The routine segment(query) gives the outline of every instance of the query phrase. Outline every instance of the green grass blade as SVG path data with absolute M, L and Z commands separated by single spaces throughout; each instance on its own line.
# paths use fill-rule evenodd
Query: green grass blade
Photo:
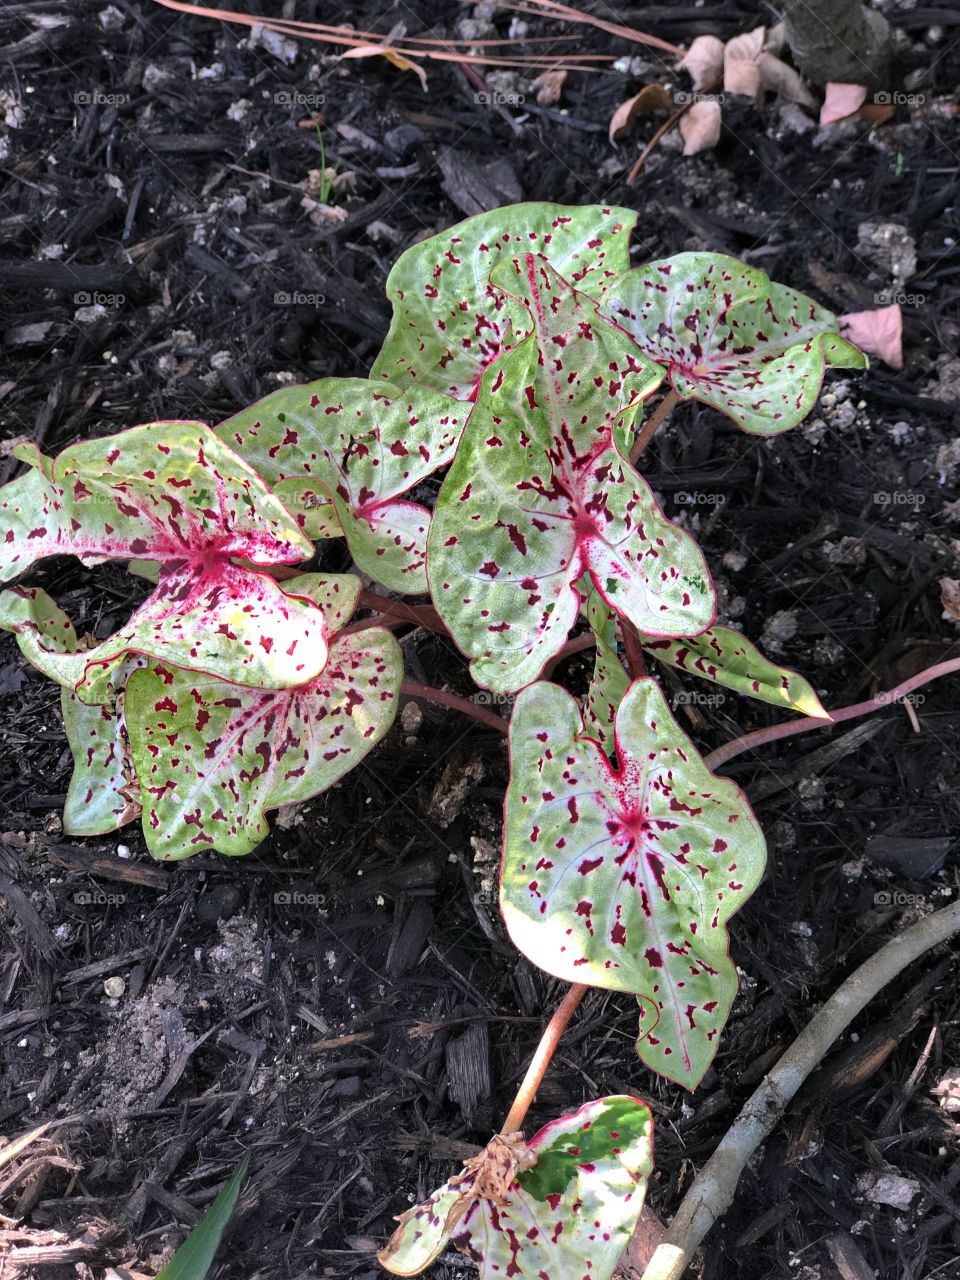
M 241 1188 L 249 1167 L 249 1156 L 246 1156 L 201 1221 L 176 1252 L 170 1261 L 157 1276 L 155 1280 L 204 1280 L 211 1265 L 225 1229 L 233 1213 Z

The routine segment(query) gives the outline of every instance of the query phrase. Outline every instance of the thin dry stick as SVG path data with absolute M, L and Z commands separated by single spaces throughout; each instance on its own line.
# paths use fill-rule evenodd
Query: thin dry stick
M 383 33 L 359 32 L 349 28 L 307 23 L 286 19 L 270 19 L 209 7 L 185 3 L 181 0 L 153 0 L 158 4 L 171 10 L 252 27 L 260 27 L 287 36 L 355 48 L 381 44 L 384 51 L 413 59 L 422 58 L 440 61 L 470 62 L 481 65 L 508 66 L 554 70 L 560 69 L 586 71 L 599 69 L 596 65 L 615 61 L 615 55 L 581 54 L 577 63 L 543 53 L 504 58 L 457 51 L 453 48 L 435 48 L 431 45 L 410 45 L 417 37 L 405 38 L 398 42 L 389 42 Z M 446 46 L 456 45 L 457 41 L 437 41 Z
M 960 901 L 928 916 L 894 938 L 849 977 L 819 1011 L 750 1098 L 724 1139 L 695 1179 L 664 1238 L 643 1273 L 642 1280 L 678 1280 L 699 1245 L 719 1217 L 732 1203 L 740 1176 L 759 1145 L 767 1138 L 804 1081 L 822 1060 L 829 1048 L 872 998 L 920 956 L 960 931 Z
M 678 395 L 672 390 L 665 395 L 649 418 L 643 425 L 630 450 L 630 462 L 635 464 L 653 438 L 659 428 L 668 417 L 679 400 Z
M 544 1032 L 535 1054 L 529 1066 L 501 1131 L 505 1135 L 519 1131 L 563 1033 L 572 1016 L 588 989 L 585 984 L 572 984 Z
M 732 740 L 704 757 L 707 768 L 714 769 L 746 751 L 779 739 L 815 730 L 875 712 L 893 704 L 924 684 L 960 670 L 960 657 L 937 664 L 904 681 L 893 689 L 876 695 L 868 700 L 829 712 L 830 719 L 807 718 L 797 721 L 790 721 L 754 731 Z

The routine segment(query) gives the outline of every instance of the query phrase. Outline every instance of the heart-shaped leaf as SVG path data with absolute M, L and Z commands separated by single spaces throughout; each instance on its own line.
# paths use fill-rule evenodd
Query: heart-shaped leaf
M 684 253 L 634 269 L 609 285 L 603 296 L 603 309 L 628 330 L 650 358 L 667 367 L 673 391 L 682 399 L 697 399 L 725 413 L 750 434 L 774 435 L 796 426 L 810 411 L 819 395 L 825 367 L 864 368 L 867 362 L 861 352 L 839 335 L 837 318 L 807 297 L 770 280 L 765 273 L 721 254 Z
M 428 551 L 428 575 L 434 602 L 458 644 L 469 657 L 476 682 L 499 692 L 513 691 L 532 681 L 563 644 L 581 605 L 576 580 L 587 573 L 607 604 L 643 631 L 663 635 L 695 634 L 710 625 L 715 614 L 714 595 L 704 558 L 691 536 L 664 517 L 650 489 L 623 454 L 642 400 L 660 379 L 624 331 L 600 317 L 594 304 L 558 277 L 543 259 L 529 256 L 504 264 L 529 308 L 532 333 L 484 375 L 477 400 L 436 504 Z
M 133 760 L 142 791 L 144 833 L 153 856 L 169 860 L 212 849 L 231 855 L 247 854 L 269 834 L 264 811 L 312 797 L 329 787 L 364 758 L 390 728 L 396 711 L 402 674 L 402 653 L 390 632 L 376 627 L 353 633 L 340 632 L 331 640 L 329 660 L 323 672 L 304 684 L 282 690 L 240 688 L 157 662 L 132 676 L 126 688 L 125 710 Z M 331 631 L 349 618 L 360 585 L 356 578 L 303 575 L 285 584 L 289 590 L 308 597 L 325 610 Z
M 531 331 L 528 310 L 488 282 L 501 257 L 531 252 L 544 255 L 557 271 L 590 297 L 598 295 L 603 283 L 627 270 L 629 237 L 638 216 L 631 210 L 596 206 L 572 207 L 533 202 L 478 215 L 408 249 L 398 260 L 388 276 L 387 293 L 395 308 L 390 331 L 370 375 L 404 386 L 411 380 L 444 391 L 458 399 L 474 399 L 483 370 Z
M 234 557 L 265 565 L 288 564 L 312 555 L 313 547 L 258 475 L 207 428 L 197 423 L 158 423 L 72 446 L 51 461 L 31 446 L 19 446 L 14 452 L 33 469 L 0 490 L 0 581 L 11 578 L 45 555 L 75 554 L 87 565 L 112 558 L 159 562 L 158 588 L 118 633 L 94 649 L 80 653 L 40 654 L 49 644 L 25 597 L 3 600 L 4 625 L 21 632 L 21 646 L 38 666 L 91 704 L 109 701 L 111 673 L 129 652 L 141 653 L 233 681 L 275 687 L 301 682 L 322 670 L 327 656 L 322 614 L 310 603 L 284 594 L 270 577 L 235 564 Z M 35 652 L 31 655 L 23 637 L 33 629 Z
M 639 1099 L 620 1095 L 599 1099 L 545 1126 L 527 1145 L 519 1134 L 499 1136 L 424 1203 L 402 1215 L 397 1231 L 377 1258 L 391 1274 L 414 1276 L 432 1262 L 449 1242 L 477 1262 L 480 1280 L 526 1277 L 533 1280 L 609 1279 L 632 1234 L 642 1208 L 647 1181 L 652 1170 L 652 1122 L 649 1110 Z
M 426 536 L 430 518 L 428 509 L 398 497 L 450 460 L 461 432 L 466 413 L 449 398 L 422 386 L 404 391 L 364 379 L 325 379 L 308 385 L 282 388 L 217 427 L 218 435 L 250 462 L 285 501 L 311 537 L 345 536 L 356 564 L 377 581 L 397 592 L 426 593 Z
M 751 697 L 816 718 L 830 718 L 812 686 L 804 677 L 767 659 L 742 633 L 724 626 L 715 626 L 696 637 L 673 641 L 641 636 L 644 648 L 660 661 L 685 673 L 697 675 Z
M 534 963 L 564 980 L 635 993 L 641 1006 L 638 1054 L 649 1067 L 692 1090 L 711 1064 L 737 988 L 736 970 L 729 956 L 726 922 L 753 892 L 764 869 L 765 847 L 762 832 L 738 786 L 711 773 L 672 716 L 654 679 L 642 678 L 631 684 L 615 718 L 616 768 L 586 732 L 575 700 L 558 686 L 540 682 L 518 695 L 510 725 L 511 777 L 507 795 L 500 905 L 513 942 Z

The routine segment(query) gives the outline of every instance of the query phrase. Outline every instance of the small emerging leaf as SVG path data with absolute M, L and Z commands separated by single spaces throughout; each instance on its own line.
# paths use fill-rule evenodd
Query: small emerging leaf
M 696 637 L 670 641 L 641 636 L 643 646 L 660 661 L 688 674 L 694 674 L 765 702 L 817 718 L 830 718 L 810 683 L 798 673 L 771 662 L 741 632 L 722 626 L 715 626 Z
M 587 1104 L 574 1113 L 549 1123 L 525 1145 L 520 1134 L 500 1135 L 424 1203 L 401 1215 L 399 1227 L 378 1259 L 390 1273 L 401 1276 L 415 1276 L 435 1259 L 449 1242 L 477 1262 L 480 1280 L 500 1280 L 513 1276 L 539 1280 L 610 1279 L 640 1215 L 652 1163 L 652 1121 L 646 1105 L 631 1096 L 610 1096 Z
M 370 375 L 404 387 L 413 380 L 467 401 L 474 398 L 484 369 L 531 331 L 527 309 L 489 284 L 491 274 L 502 257 L 523 253 L 544 254 L 558 273 L 568 278 L 587 296 L 598 296 L 602 285 L 629 267 L 628 244 L 637 213 L 624 209 L 594 206 L 570 207 L 544 203 L 527 203 L 478 215 L 408 249 L 396 262 L 387 279 L 387 294 L 395 308 L 390 331 Z
M 527 255 L 508 264 L 515 289 L 529 306 L 531 334 L 484 375 L 476 403 L 436 504 L 429 544 L 428 573 L 434 603 L 458 644 L 471 657 L 474 680 L 501 693 L 516 690 L 536 678 L 547 660 L 560 650 L 577 615 L 581 598 L 575 584 L 586 573 L 606 603 L 644 631 L 664 635 L 696 634 L 714 620 L 714 594 L 703 556 L 690 535 L 664 517 L 652 493 L 624 455 L 638 408 L 660 379 L 624 331 L 600 317 L 594 304 L 557 276 L 542 258 Z
M 729 956 L 726 923 L 756 888 L 765 864 L 764 836 L 738 786 L 711 773 L 671 714 L 654 679 L 634 680 L 620 706 L 615 723 L 616 768 L 587 733 L 574 699 L 558 686 L 540 682 L 518 695 L 510 726 L 511 776 L 507 795 L 500 907 L 513 942 L 534 963 L 563 980 L 636 993 L 641 1006 L 637 1052 L 646 1065 L 689 1089 L 696 1088 L 711 1062 L 737 989 L 736 969 Z
M 763 272 L 720 254 L 684 253 L 630 271 L 605 289 L 603 309 L 630 332 L 648 356 L 667 368 L 673 390 L 683 399 L 697 399 L 723 412 L 750 434 L 773 435 L 794 427 L 809 413 L 818 397 L 825 367 L 865 368 L 865 356 L 837 333 L 838 319 L 805 296 L 774 282 Z

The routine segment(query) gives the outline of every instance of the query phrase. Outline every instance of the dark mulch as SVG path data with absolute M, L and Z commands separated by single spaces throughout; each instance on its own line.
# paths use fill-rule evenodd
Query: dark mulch
M 639 209 L 638 261 L 695 247 L 732 251 L 842 311 L 866 305 L 891 281 L 857 248 L 859 223 L 896 221 L 918 252 L 906 315 L 907 369 L 832 378 L 809 425 L 772 443 L 747 439 L 714 413 L 683 408 L 649 455 L 653 485 L 700 534 L 722 590 L 726 617 L 813 678 L 827 705 L 846 705 L 956 650 L 956 627 L 942 616 L 938 579 L 957 575 L 954 470 L 941 452 L 957 435 L 960 236 L 958 213 L 960 19 L 954 10 L 884 5 L 902 26 L 899 79 L 928 100 L 874 131 L 861 123 L 799 136 L 781 126 L 775 109 L 729 103 L 717 152 L 690 159 L 655 150 L 634 189 L 623 178 L 653 123 L 615 151 L 605 137 L 613 106 L 662 68 L 654 57 L 582 27 L 583 49 L 642 56 L 639 74 L 571 75 L 560 107 L 498 114 L 454 66 L 431 65 L 429 91 L 382 60 L 338 64 L 306 45 L 291 66 L 245 41 L 245 32 L 129 1 L 47 0 L 0 10 L 0 92 L 20 127 L 0 126 L 0 291 L 4 304 L 1 395 L 7 435 L 37 439 L 46 450 L 158 417 L 219 421 L 284 380 L 366 372 L 388 326 L 383 278 L 400 248 L 476 209 L 519 198 L 622 203 Z M 246 1150 L 253 1168 L 218 1276 L 371 1276 L 392 1216 L 438 1183 L 499 1124 L 545 1017 L 562 992 L 507 947 L 490 901 L 506 766 L 500 737 L 451 713 L 425 707 L 420 728 L 397 726 L 373 757 L 332 791 L 279 822 L 254 857 L 154 866 L 135 828 L 110 841 L 66 842 L 57 819 L 70 774 L 55 691 L 2 636 L 0 1132 L 14 1137 L 45 1121 L 47 1133 L 0 1176 L 2 1246 L 38 1250 L 3 1276 L 101 1276 L 110 1262 L 146 1272 L 191 1227 Z M 535 1107 L 535 1121 L 608 1091 L 649 1097 L 659 1126 L 652 1204 L 666 1219 L 762 1073 L 854 965 L 957 885 L 957 685 L 927 688 L 913 710 L 892 706 L 855 739 L 824 731 L 730 765 L 757 805 L 770 845 L 769 877 L 732 929 L 743 988 L 713 1071 L 693 1097 L 643 1071 L 631 1051 L 637 1019 L 628 999 L 592 993 L 562 1046 Z M 710 1280 L 840 1276 L 958 1277 L 957 1124 L 931 1091 L 960 1061 L 956 975 L 948 953 L 919 964 L 859 1018 L 836 1071 L 808 1089 L 754 1163 L 701 1265 Z M 119 567 L 87 572 L 57 560 L 33 573 L 88 628 L 104 636 L 119 623 L 136 589 Z M 758 11 L 741 2 L 622 10 L 622 17 L 671 40 L 749 29 Z M 443 31 L 451 6 L 308 4 L 297 17 Z M 705 748 L 777 717 L 733 697 L 679 712 Z M 325 157 L 340 173 L 341 222 L 311 222 L 301 185 L 320 162 L 314 94 L 323 93 Z M 464 666 L 447 644 L 414 632 L 404 643 L 412 676 L 468 691 Z M 858 1178 L 889 1171 L 919 1184 L 909 1211 L 864 1201 Z M 474 779 L 462 802 L 440 803 L 465 772 Z M 876 893 L 916 894 L 917 904 L 885 905 Z M 469 1266 L 448 1260 L 436 1275 L 469 1274 Z M 123 996 L 108 998 L 105 979 L 122 978 Z M 295 890 L 323 901 L 278 902 Z

